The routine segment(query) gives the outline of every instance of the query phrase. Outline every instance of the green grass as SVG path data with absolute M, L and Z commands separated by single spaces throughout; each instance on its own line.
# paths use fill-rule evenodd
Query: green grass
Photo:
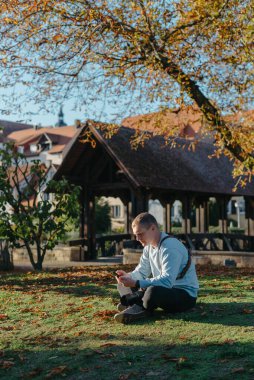
M 254 285 L 253 270 L 209 268 L 199 269 L 199 275 L 201 288 L 197 307 L 192 311 L 184 314 L 166 315 L 159 309 L 151 319 L 128 325 L 117 324 L 112 318 L 118 299 L 114 279 L 114 272 L 117 267 L 90 267 L 69 269 L 39 273 L 1 273 L 0 286 L 0 379 L 18 379 L 101 379 L 184 379 L 254 379 L 254 314 L 253 293 Z

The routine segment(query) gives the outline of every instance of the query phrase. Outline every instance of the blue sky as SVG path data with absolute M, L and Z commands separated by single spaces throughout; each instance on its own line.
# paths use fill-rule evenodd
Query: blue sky
M 14 112 L 7 115 L 4 114 L 0 115 L 0 119 L 11 121 L 18 121 L 31 124 L 40 124 L 43 126 L 49 126 L 54 125 L 58 121 L 59 105 L 60 104 L 56 104 L 55 111 L 53 108 L 51 112 L 42 111 L 38 112 L 35 107 L 31 106 L 26 107 L 27 111 L 33 113 L 28 115 L 24 114 L 18 114 Z M 76 119 L 85 120 L 88 118 L 92 118 L 91 112 L 88 113 L 83 105 L 83 109 L 74 110 L 74 103 L 70 100 L 66 100 L 63 106 L 64 119 L 67 125 L 73 125 Z M 108 111 L 110 112 L 110 108 Z M 96 109 L 96 103 L 95 106 Z

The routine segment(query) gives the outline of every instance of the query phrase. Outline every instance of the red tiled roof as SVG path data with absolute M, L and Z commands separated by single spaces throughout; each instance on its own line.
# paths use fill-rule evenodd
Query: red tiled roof
M 140 131 L 146 131 L 151 132 L 155 135 L 161 135 L 165 137 L 179 136 L 182 137 L 195 137 L 195 135 L 199 136 L 202 132 L 202 127 L 206 122 L 204 115 L 196 105 L 192 106 L 187 106 L 173 110 L 168 109 L 158 112 L 147 114 L 134 116 L 123 119 L 121 125 L 127 127 Z M 249 124 L 254 127 L 254 110 L 247 111 L 240 111 L 235 114 L 225 116 L 224 119 L 234 125 L 244 122 Z
M 174 136 L 182 136 L 193 137 L 198 134 L 203 125 L 205 121 L 202 113 L 197 106 L 187 106 L 182 108 L 172 110 L 168 109 L 158 112 L 141 115 L 134 116 L 123 119 L 121 125 L 127 127 L 142 131 L 147 131 L 151 132 L 156 135 L 170 136 L 174 130 Z
M 11 133 L 23 130 L 31 129 L 32 127 L 32 125 L 9 121 L 4 120 L 0 120 L 0 130 L 1 128 L 3 129 L 1 133 L 0 134 L 0 142 L 4 142 L 8 140 L 7 137 Z
M 47 152 L 47 153 L 52 154 L 60 153 L 63 152 L 64 149 L 66 145 L 64 144 L 59 144 L 54 146 L 52 146 L 54 147 Z
M 19 131 L 14 132 L 8 135 L 8 138 L 15 141 L 17 145 L 23 145 L 27 143 L 31 140 L 36 136 L 40 136 L 44 134 L 46 134 L 54 140 L 54 142 L 60 142 L 58 141 L 64 138 L 69 138 L 68 141 L 73 137 L 76 132 L 76 127 L 74 126 L 67 126 L 65 127 L 59 127 L 55 128 L 51 127 L 35 129 L 30 129 Z

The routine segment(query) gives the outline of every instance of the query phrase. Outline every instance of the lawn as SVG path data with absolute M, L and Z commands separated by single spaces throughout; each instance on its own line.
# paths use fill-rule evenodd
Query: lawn
M 117 324 L 113 319 L 118 298 L 114 281 L 115 266 L 106 267 L 88 267 L 49 271 L 41 273 L 1 273 L 0 284 L 0 343 L 0 379 L 7 379 L 94 379 L 177 379 L 242 379 L 254 379 L 254 310 L 253 295 L 254 285 L 253 270 L 217 268 L 198 268 L 201 288 L 197 307 L 188 313 L 169 316 L 158 310 L 151 319 L 128 325 Z

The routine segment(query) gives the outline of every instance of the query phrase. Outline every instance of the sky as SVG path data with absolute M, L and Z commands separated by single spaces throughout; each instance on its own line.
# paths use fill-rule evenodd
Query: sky
M 59 104 L 56 104 L 56 108 L 50 112 L 43 111 L 37 112 L 36 108 L 32 106 L 26 106 L 27 111 L 33 113 L 28 115 L 24 114 L 18 114 L 15 112 L 11 113 L 8 115 L 3 115 L 5 114 L 0 115 L 0 119 L 5 120 L 17 122 L 17 121 L 30 124 L 36 125 L 49 126 L 53 126 L 57 123 L 58 119 L 58 114 L 60 109 Z M 85 106 L 83 106 L 83 109 L 74 110 L 74 103 L 72 100 L 68 100 L 62 104 L 64 116 L 64 120 L 67 125 L 73 125 L 76 119 L 83 121 L 89 118 L 93 118 L 93 115 L 85 109 Z M 111 110 L 110 107 L 107 107 L 107 113 L 109 114 L 108 118 L 110 119 Z M 94 106 L 96 109 L 96 104 Z

